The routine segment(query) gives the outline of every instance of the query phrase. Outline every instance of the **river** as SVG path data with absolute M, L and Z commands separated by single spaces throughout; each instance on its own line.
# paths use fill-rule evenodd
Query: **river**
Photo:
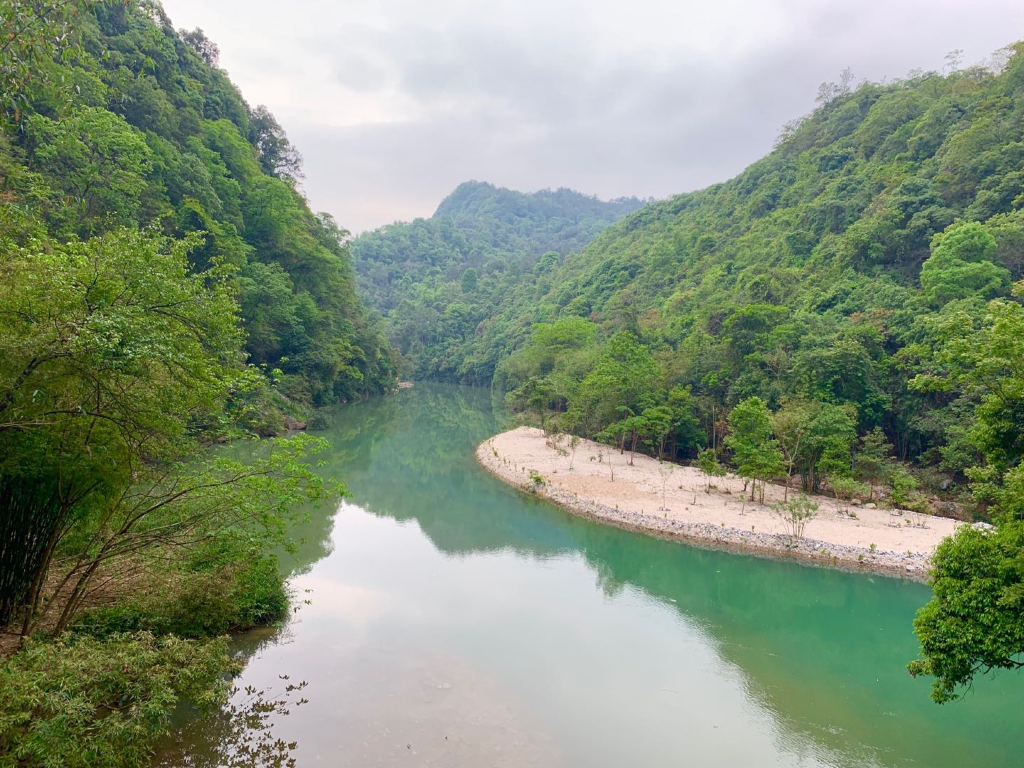
M 1007 674 L 984 678 L 964 701 L 941 707 L 929 702 L 929 681 L 910 679 L 904 667 L 918 649 L 910 626 L 915 612 L 930 596 L 926 585 L 689 547 L 583 521 L 506 487 L 475 465 L 473 447 L 502 427 L 486 390 L 419 383 L 395 395 L 338 408 L 324 434 L 333 444 L 325 471 L 347 482 L 351 495 L 339 508 L 312 512 L 298 554 L 286 558 L 299 608 L 284 628 L 239 638 L 236 646 L 250 657 L 239 683 L 272 690 L 281 686 L 280 674 L 305 683 L 306 703 L 273 722 L 275 736 L 297 743 L 297 766 L 539 766 L 550 767 L 745 766 L 920 766 L 942 768 L 1020 765 L 1024 754 L 1024 679 Z M 219 729 L 197 723 L 186 729 L 186 764 L 217 764 Z

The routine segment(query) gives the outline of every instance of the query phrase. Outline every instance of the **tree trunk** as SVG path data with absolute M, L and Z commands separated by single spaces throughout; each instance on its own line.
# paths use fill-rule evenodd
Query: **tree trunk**
M 0 627 L 6 627 L 20 609 L 31 612 L 65 515 L 65 509 L 56 490 L 48 490 L 44 478 L 0 477 Z

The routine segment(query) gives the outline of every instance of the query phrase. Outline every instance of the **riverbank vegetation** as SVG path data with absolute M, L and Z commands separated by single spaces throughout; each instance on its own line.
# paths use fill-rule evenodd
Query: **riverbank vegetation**
M 269 441 L 246 463 L 210 444 L 238 438 L 283 434 L 288 423 L 313 407 L 389 390 L 395 379 L 390 347 L 364 317 L 342 231 L 327 217 L 314 215 L 297 189 L 299 157 L 268 110 L 247 105 L 216 63 L 216 47 L 199 31 L 179 35 L 156 3 L 73 2 L 1 6 L 0 269 L 0 683 L 0 765 L 143 766 L 180 702 L 204 708 L 224 701 L 235 666 L 222 635 L 282 619 L 290 601 L 273 553 L 286 544 L 289 523 L 307 507 L 336 497 L 344 488 L 320 479 L 311 460 L 325 446 L 307 435 Z
M 329 216 L 313 213 L 299 190 L 302 160 L 269 110 L 247 104 L 217 65 L 217 47 L 199 30 L 176 32 L 157 2 L 68 1 L 0 5 L 0 608 L 1 650 L 0 765 L 143 765 L 180 702 L 207 707 L 224 700 L 233 663 L 221 635 L 282 618 L 289 602 L 273 556 L 303 505 L 325 502 L 344 490 L 318 478 L 311 460 L 325 446 L 308 436 L 270 441 L 251 463 L 209 446 L 242 437 L 281 435 L 310 409 L 392 389 L 397 365 L 383 332 L 390 333 L 415 375 L 493 385 L 511 407 L 553 432 L 590 437 L 629 455 L 698 463 L 709 480 L 729 465 L 745 480 L 745 500 L 765 501 L 768 483 L 783 481 L 782 510 L 801 510 L 789 487 L 991 521 L 991 531 L 967 527 L 938 548 L 934 561 L 935 595 L 916 620 L 923 656 L 909 670 L 936 678 L 933 697 L 948 702 L 984 670 L 1018 668 L 1024 648 L 1024 444 L 1020 440 L 1024 404 L 1024 46 L 1013 45 L 982 66 L 879 84 L 824 84 L 816 111 L 786 127 L 774 151 L 731 181 L 648 205 L 634 198 L 603 202 L 565 190 L 522 195 L 479 183 L 460 186 L 432 218 L 364 235 L 354 245 L 363 290 L 385 319 L 369 318 L 358 298 L 347 234 Z

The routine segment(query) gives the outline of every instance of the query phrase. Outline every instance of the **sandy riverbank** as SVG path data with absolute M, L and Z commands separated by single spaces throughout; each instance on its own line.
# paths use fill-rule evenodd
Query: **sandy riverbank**
M 539 495 L 578 515 L 659 536 L 683 539 L 773 556 L 805 559 L 824 566 L 884 573 L 922 581 L 926 576 L 930 557 L 938 543 L 962 524 L 948 519 L 911 514 L 893 515 L 887 510 L 848 506 L 831 498 L 814 497 L 819 506 L 817 517 L 807 523 L 804 539 L 791 540 L 781 520 L 766 505 L 783 498 L 783 487 L 768 486 L 764 506 L 741 500 L 743 481 L 734 477 L 716 478 L 711 493 L 705 491 L 705 477 L 695 468 L 671 465 L 637 454 L 631 467 L 628 454 L 582 439 L 573 454 L 564 455 L 549 442 L 540 429 L 522 427 L 494 436 L 477 447 L 477 459 L 487 470 L 509 484 Z M 856 515 L 855 519 L 844 513 L 848 508 Z M 536 483 L 532 476 L 539 476 L 544 482 Z M 570 452 L 564 441 L 559 448 Z

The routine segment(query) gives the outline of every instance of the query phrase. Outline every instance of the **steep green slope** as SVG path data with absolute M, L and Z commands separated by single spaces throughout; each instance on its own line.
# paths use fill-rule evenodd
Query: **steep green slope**
M 295 186 L 298 156 L 265 108 L 250 109 L 214 62 L 217 50 L 199 31 L 178 36 L 155 2 L 113 0 L 0 3 L 0 690 L 0 765 L 117 767 L 149 765 L 158 739 L 169 734 L 183 705 L 213 712 L 230 696 L 230 676 L 239 668 L 223 635 L 279 621 L 287 614 L 289 595 L 275 557 L 306 504 L 333 501 L 338 489 L 312 469 L 323 442 L 307 434 L 269 441 L 247 462 L 208 449 L 210 440 L 249 432 L 282 433 L 288 412 L 390 388 L 390 349 L 364 319 L 343 235 L 330 220 L 313 215 Z M 269 746 L 269 733 L 259 753 L 286 763 L 287 745 Z M 255 692 L 260 711 L 280 709 Z
M 548 405 L 560 410 L 570 406 L 608 339 L 627 331 L 658 364 L 660 392 L 689 387 L 707 435 L 686 450 L 712 440 L 711 419 L 747 397 L 758 396 L 773 410 L 796 398 L 851 408 L 861 435 L 880 426 L 902 459 L 916 459 L 956 479 L 978 456 L 964 438 L 969 392 L 923 388 L 914 376 L 943 370 L 933 357 L 951 327 L 980 323 L 987 299 L 1009 295 L 1010 282 L 1024 277 L 1024 56 L 1019 45 L 999 73 L 976 68 L 943 77 L 933 72 L 889 85 L 865 84 L 850 93 L 839 93 L 806 118 L 790 126 L 772 153 L 729 182 L 646 206 L 604 232 L 593 243 L 529 286 L 521 285 L 493 316 L 475 328 L 475 350 L 503 350 L 496 383 L 510 391 L 538 379 Z M 594 325 L 593 333 L 568 326 L 509 358 L 506 351 L 522 345 L 533 322 L 552 323 L 570 318 Z M 567 349 L 580 350 L 594 344 L 591 357 L 566 370 Z M 935 238 L 949 228 L 945 249 Z M 640 402 L 618 403 L 637 410 Z M 599 419 L 590 431 L 608 426 Z
M 75 43 L 58 62 L 41 57 L 33 63 L 17 103 L 4 101 L 13 128 L 0 140 L 0 187 L 4 196 L 0 220 L 0 237 L 8 245 L 45 237 L 57 241 L 101 235 L 119 226 L 151 227 L 177 239 L 191 232 L 205 232 L 205 243 L 191 254 L 197 270 L 219 263 L 234 264 L 251 362 L 279 371 L 277 386 L 290 398 L 318 405 L 385 390 L 394 378 L 388 346 L 365 321 L 343 232 L 328 216 L 313 214 L 297 189 L 298 156 L 272 116 L 262 107 L 251 109 L 223 72 L 216 68 L 216 47 L 199 32 L 178 35 L 158 4 L 92 3 L 70 18 Z
M 850 93 L 835 85 L 813 115 L 790 126 L 772 153 L 729 182 L 651 205 L 615 225 L 549 275 L 517 288 L 500 310 L 476 329 L 472 356 L 501 350 L 495 380 L 514 407 L 531 413 L 551 430 L 591 435 L 606 442 L 697 461 L 711 479 L 724 459 L 757 490 L 768 479 L 790 478 L 848 499 L 878 493 L 893 508 L 981 517 L 996 523 L 995 532 L 966 526 L 940 546 L 933 561 L 934 597 L 914 622 L 922 653 L 909 672 L 934 677 L 932 696 L 940 704 L 960 696 L 983 671 L 1020 669 L 1024 637 L 1024 151 L 1024 44 L 1016 44 L 1001 67 L 916 76 L 890 85 L 865 84 Z M 776 510 L 791 517 L 814 513 L 798 498 Z M 894 524 L 913 525 L 900 511 Z
M 467 364 L 474 329 L 528 276 L 549 270 L 561 257 L 586 245 L 607 226 L 643 205 L 636 197 L 604 201 L 567 189 L 547 190 L 526 194 L 477 182 L 465 182 L 449 195 L 431 218 L 393 224 L 357 237 L 351 244 L 361 291 L 370 305 L 384 315 L 391 340 L 409 358 L 415 375 L 480 381 L 489 379 L 495 367 L 493 355 Z

